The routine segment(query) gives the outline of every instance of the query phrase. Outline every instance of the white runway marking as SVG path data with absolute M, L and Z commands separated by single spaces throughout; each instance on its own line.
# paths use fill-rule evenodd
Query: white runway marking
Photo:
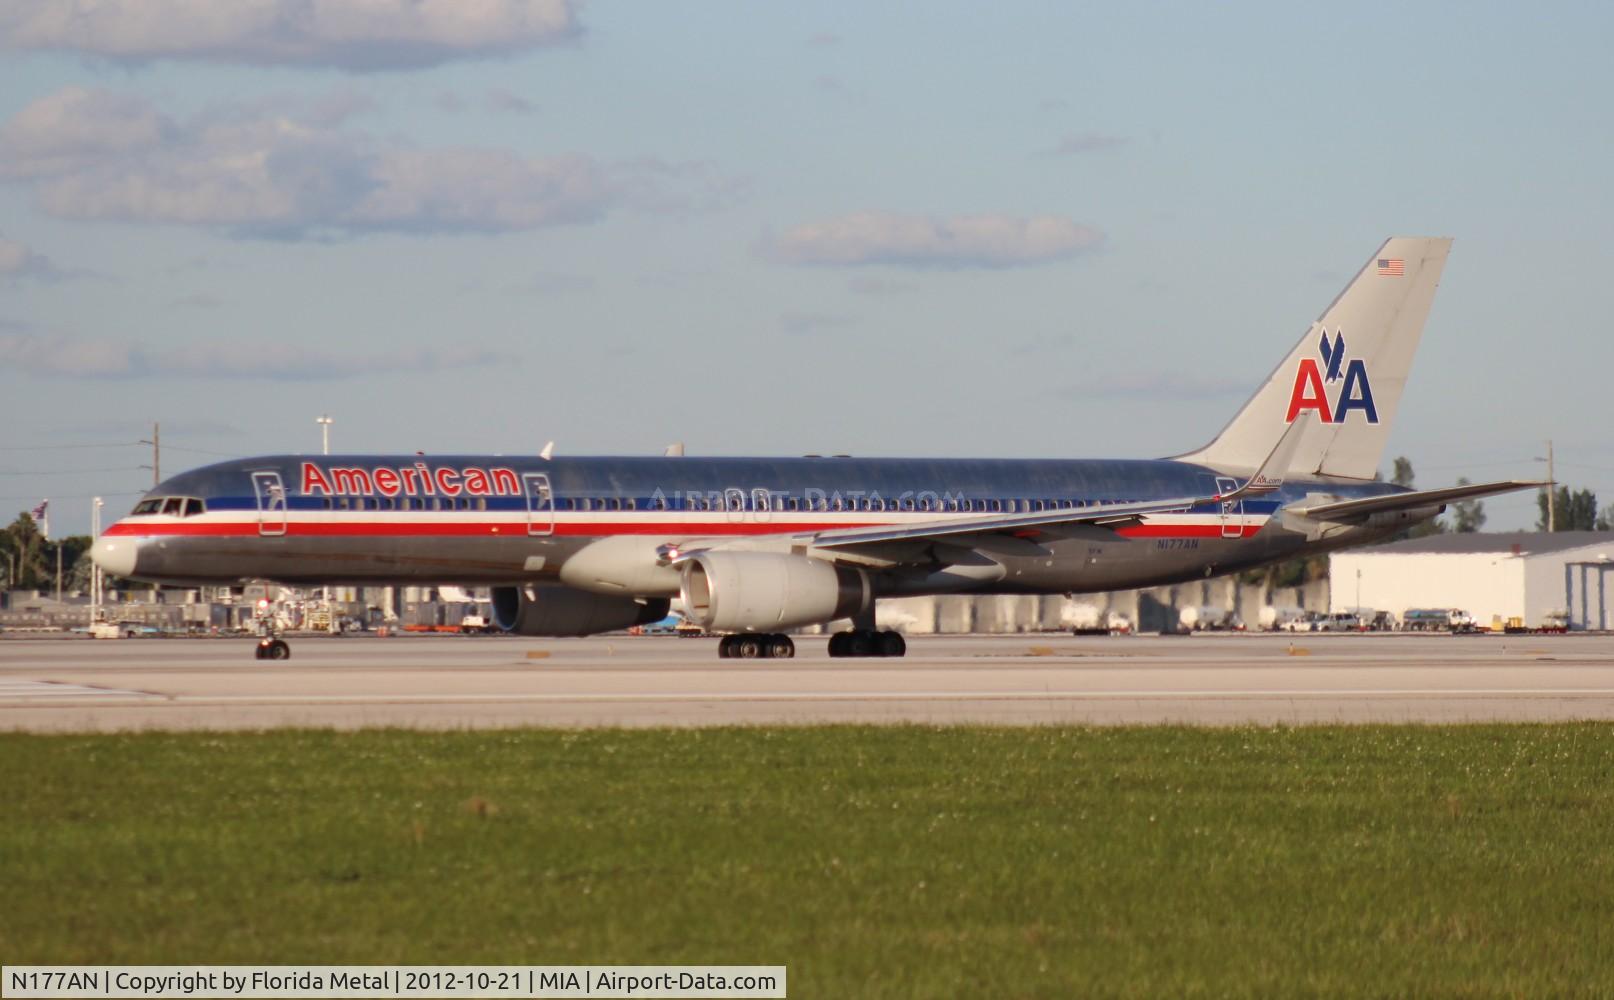
M 280 703 L 351 703 L 648 702 L 853 701 L 913 700 L 930 701 L 984 701 L 1114 699 L 1249 698 L 1426 697 L 1614 697 L 1614 688 L 1536 688 L 1338 689 L 1302 688 L 1296 689 L 1075 690 L 851 691 L 664 692 L 598 693 L 555 694 L 526 692 L 424 695 L 293 695 L 282 698 L 254 695 L 180 695 L 170 700 L 183 703 L 275 702 Z
M 50 700 L 109 699 L 159 699 L 163 696 L 145 692 L 122 689 L 93 687 L 63 682 L 5 678 L 0 680 L 0 702 L 34 702 Z

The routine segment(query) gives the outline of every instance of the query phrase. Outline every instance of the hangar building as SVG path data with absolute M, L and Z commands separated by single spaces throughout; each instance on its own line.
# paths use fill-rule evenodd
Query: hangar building
M 1398 618 L 1409 608 L 1460 608 L 1470 613 L 1481 628 L 1490 625 L 1494 617 L 1522 617 L 1527 626 L 1541 626 L 1551 612 L 1568 611 L 1572 630 L 1614 628 L 1614 533 L 1585 531 L 1444 534 L 1337 552 L 1330 556 L 1331 610 L 1342 611 L 1363 607 L 1394 612 Z

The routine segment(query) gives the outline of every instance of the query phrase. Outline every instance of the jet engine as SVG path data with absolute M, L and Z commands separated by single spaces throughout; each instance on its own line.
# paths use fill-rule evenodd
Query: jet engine
M 582 636 L 656 622 L 667 616 L 670 602 L 666 599 L 639 599 L 623 596 L 602 595 L 557 585 L 496 586 L 492 590 L 493 621 L 503 631 L 532 636 Z
M 681 573 L 681 596 L 689 615 L 706 630 L 770 632 L 849 617 L 873 607 L 873 595 L 866 572 L 799 555 L 748 551 L 714 551 L 695 554 L 684 564 Z

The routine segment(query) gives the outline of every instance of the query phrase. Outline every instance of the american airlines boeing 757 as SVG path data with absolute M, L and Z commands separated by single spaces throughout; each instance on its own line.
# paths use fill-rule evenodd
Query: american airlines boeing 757
M 795 654 L 788 630 L 845 619 L 853 626 L 830 637 L 831 656 L 902 656 L 905 639 L 874 624 L 880 598 L 921 595 L 1077 593 L 1167 584 L 1376 540 L 1439 514 L 1448 502 L 1540 486 L 1512 481 L 1413 492 L 1374 479 L 1450 246 L 1449 239 L 1397 237 L 1384 242 L 1215 439 L 1195 451 L 1158 460 L 1080 460 L 791 458 L 404 456 L 270 456 L 213 464 L 165 480 L 94 543 L 93 558 L 110 573 L 137 580 L 186 585 L 273 581 L 293 585 L 453 584 L 491 586 L 497 626 L 527 636 L 576 636 L 658 621 L 676 597 L 702 627 L 725 633 L 720 656 L 787 657 Z M 284 641 L 260 643 L 259 656 L 289 656 Z

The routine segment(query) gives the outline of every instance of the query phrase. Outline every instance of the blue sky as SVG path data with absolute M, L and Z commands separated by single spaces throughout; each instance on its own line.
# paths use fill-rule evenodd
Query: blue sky
M 21 0 L 0 12 L 0 491 L 0 511 L 51 498 L 55 532 L 88 530 L 88 496 L 104 493 L 115 515 L 149 479 L 149 450 L 133 445 L 161 420 L 168 473 L 223 456 L 318 450 L 321 412 L 340 451 L 467 452 L 654 453 L 678 439 L 694 454 L 1149 456 L 1189 450 L 1212 436 L 1386 235 L 1449 235 L 1457 240 L 1386 456 L 1409 455 L 1423 485 L 1538 474 L 1546 437 L 1555 440 L 1561 479 L 1614 503 L 1614 448 L 1602 419 L 1614 348 L 1601 332 L 1600 291 L 1611 271 L 1614 76 L 1604 50 L 1614 16 L 1602 5 L 1401 4 L 833 5 L 381 2 L 360 10 L 331 0 L 133 1 L 88 6 Z M 1487 500 L 1491 528 L 1529 527 L 1536 509 L 1530 495 Z

